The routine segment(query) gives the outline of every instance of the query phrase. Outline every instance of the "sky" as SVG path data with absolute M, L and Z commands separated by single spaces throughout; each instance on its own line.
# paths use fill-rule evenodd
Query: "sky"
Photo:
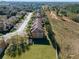
M 20 1 L 31 2 L 79 2 L 79 0 L 0 0 L 1 1 Z

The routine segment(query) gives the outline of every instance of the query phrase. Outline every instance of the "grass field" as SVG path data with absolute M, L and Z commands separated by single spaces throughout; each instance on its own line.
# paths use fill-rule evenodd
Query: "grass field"
M 20 56 L 16 56 L 15 58 L 12 58 L 8 56 L 4 55 L 3 59 L 56 59 L 56 55 L 55 57 L 56 53 L 55 55 L 55 50 L 53 49 L 51 45 L 34 45 L 30 46 L 30 47 L 29 51 L 27 51 Z

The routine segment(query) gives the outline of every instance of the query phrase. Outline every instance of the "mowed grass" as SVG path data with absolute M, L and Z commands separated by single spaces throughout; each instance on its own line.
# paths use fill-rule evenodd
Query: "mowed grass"
M 17 57 L 12 58 L 8 56 L 4 55 L 3 59 L 56 59 L 56 53 L 52 46 L 48 45 L 33 45 L 29 47 L 31 48 L 29 49 L 31 50 L 27 51 L 20 56 L 15 56 Z

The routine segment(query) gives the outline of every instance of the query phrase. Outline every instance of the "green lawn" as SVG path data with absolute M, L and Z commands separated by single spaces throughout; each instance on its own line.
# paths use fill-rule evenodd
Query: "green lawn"
M 55 57 L 56 53 L 55 55 L 55 50 L 53 49 L 51 45 L 33 45 L 29 47 L 31 48 L 29 49 L 31 50 L 27 51 L 20 56 L 16 56 L 15 58 L 12 58 L 8 56 L 4 55 L 3 59 L 56 59 L 56 55 Z

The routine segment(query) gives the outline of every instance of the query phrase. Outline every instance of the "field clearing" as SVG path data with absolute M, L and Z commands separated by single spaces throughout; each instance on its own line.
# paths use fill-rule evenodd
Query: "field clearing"
M 56 19 L 52 14 L 51 16 L 50 12 L 47 12 L 47 15 L 51 24 L 53 31 L 55 34 L 56 41 L 59 43 L 61 50 L 62 54 L 61 52 L 62 56 L 62 59 L 66 59 L 70 58 L 68 57 L 73 58 L 77 55 L 79 56 L 79 52 L 78 54 L 79 49 L 78 42 L 79 42 L 78 38 L 79 40 L 79 24 L 70 20 L 71 19 L 64 20 L 66 21 L 62 20 L 62 16 L 61 18 L 58 18 L 58 16 L 55 16 L 59 19 Z M 53 14 L 55 15 L 54 12 Z M 53 18 L 52 19 L 52 17 L 53 17 Z M 70 22 L 69 23 L 69 21 L 70 21 Z

